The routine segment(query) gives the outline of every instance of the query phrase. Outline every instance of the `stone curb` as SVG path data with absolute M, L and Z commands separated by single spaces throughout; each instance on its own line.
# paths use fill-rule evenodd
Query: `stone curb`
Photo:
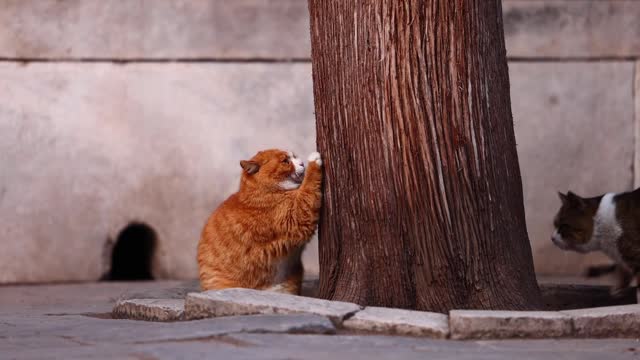
M 165 322 L 183 320 L 185 300 L 175 299 L 123 299 L 118 301 L 111 312 L 114 318 Z
M 437 313 L 397 309 L 376 307 L 367 307 L 363 310 L 358 312 L 348 319 L 344 321 L 343 326 L 345 329 L 375 332 L 388 334 L 418 336 L 444 339 L 448 337 L 449 333 L 448 315 Z
M 495 311 L 473 310 L 450 310 L 449 324 L 452 339 L 494 339 L 517 338 L 545 338 L 566 337 L 572 335 L 572 325 L 570 317 L 558 312 L 546 311 Z
M 328 317 L 338 328 L 344 319 L 361 310 L 361 306 L 351 303 L 325 300 L 259 290 L 235 288 L 215 291 L 208 291 L 201 293 L 191 293 L 187 295 L 185 302 L 185 318 L 189 320 L 213 317 L 237 315 L 309 313 Z
M 640 337 L 640 305 L 629 305 L 581 309 L 575 310 L 561 311 L 561 313 L 571 318 L 573 325 L 573 335 L 576 337 L 582 337 L 599 338 L 615 336 L 616 337 Z
M 640 304 L 557 311 L 508 311 L 452 310 L 448 316 L 444 314 L 398 309 L 371 307 L 364 308 L 356 304 L 247 289 L 227 289 L 200 293 L 189 293 L 185 300 L 175 299 L 120 299 L 112 310 L 114 318 L 155 321 L 167 321 L 190 320 L 214 317 L 265 314 L 312 314 L 327 318 L 337 327 L 353 330 L 393 335 L 403 335 L 464 340 L 477 339 L 542 338 L 581 338 L 640 337 Z

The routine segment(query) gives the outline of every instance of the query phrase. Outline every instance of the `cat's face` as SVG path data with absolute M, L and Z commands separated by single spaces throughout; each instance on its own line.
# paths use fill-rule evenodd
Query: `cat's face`
M 247 181 L 255 182 L 255 183 L 271 187 L 278 187 L 284 190 L 290 190 L 297 189 L 301 184 L 303 180 L 305 170 L 303 162 L 291 152 L 275 149 L 271 149 L 258 152 L 254 157 L 249 160 L 244 160 L 240 162 L 243 172 L 243 178 Z
M 559 193 L 559 195 L 562 205 L 554 219 L 554 224 L 555 230 L 551 238 L 552 242 L 557 246 L 564 250 L 571 250 L 581 252 L 586 252 L 589 250 L 588 245 L 593 233 L 594 217 L 597 205 L 595 207 L 591 200 L 582 198 L 569 191 L 567 195 Z

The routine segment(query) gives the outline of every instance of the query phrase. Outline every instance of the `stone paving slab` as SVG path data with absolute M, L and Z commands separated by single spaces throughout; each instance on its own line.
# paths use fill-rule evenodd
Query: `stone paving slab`
M 4 0 L 0 18 L 3 30 L 0 34 L 0 56 L 7 58 L 119 59 L 213 58 L 218 59 L 306 59 L 310 58 L 309 17 L 306 1 L 297 0 L 203 0 L 193 1 L 171 0 L 142 0 L 130 1 L 112 0 L 67 2 L 52 0 Z M 595 0 L 506 0 L 502 2 L 506 43 L 509 57 L 537 58 L 542 57 L 626 57 L 640 55 L 640 30 L 635 24 L 640 15 L 640 2 L 632 0 L 605 1 Z
M 25 341 L 21 347 L 6 348 L 0 339 L 0 349 L 3 358 L 20 360 L 43 359 L 93 359 L 172 360 L 177 359 L 190 360 L 213 359 L 236 360 L 267 360 L 294 359 L 317 360 L 338 359 L 361 360 L 423 360 L 427 359 L 450 360 L 512 360 L 516 359 L 539 360 L 561 359 L 600 360 L 638 360 L 638 342 L 633 339 L 610 340 L 594 339 L 469 341 L 452 341 L 399 336 L 303 335 L 273 334 L 232 334 L 225 336 L 215 336 L 204 339 L 184 341 L 168 341 L 138 344 L 116 343 L 102 343 L 93 345 L 71 344 L 62 347 L 52 343 L 35 348 Z M 31 341 L 37 341 L 43 337 L 31 337 Z
M 451 338 L 456 339 L 493 339 L 516 338 L 550 338 L 571 336 L 572 332 L 571 318 L 558 312 L 536 311 L 495 311 L 473 310 L 452 310 L 449 314 L 449 322 Z
M 449 333 L 448 316 L 443 314 L 408 310 L 377 307 L 367 307 L 363 310 L 358 312 L 348 319 L 344 321 L 343 327 L 351 330 L 358 330 L 403 335 L 422 336 L 434 338 L 446 338 Z
M 199 59 L 204 58 L 227 59 L 263 58 L 274 59 L 308 58 L 310 54 L 309 21 L 306 1 L 293 0 L 198 0 L 194 1 L 174 0 L 102 0 L 98 1 L 13 0 L 3 1 L 0 18 L 3 29 L 0 33 L 0 57 L 20 58 L 109 59 Z
M 581 337 L 640 337 L 640 305 L 629 305 L 593 308 L 563 311 L 561 313 L 570 317 L 573 323 L 574 332 L 574 336 Z
M 328 317 L 335 325 L 340 325 L 344 318 L 360 310 L 361 306 L 350 303 L 311 298 L 258 290 L 236 288 L 188 294 L 185 303 L 185 319 L 192 319 L 238 315 L 265 314 L 280 314 L 309 313 Z
M 598 0 L 518 0 L 514 1 L 504 0 L 503 5 L 503 17 L 505 38 L 508 57 L 544 58 L 581 57 L 627 57 L 640 55 L 640 27 L 636 25 L 640 15 L 640 2 L 635 0 L 602 1 Z
M 131 299 L 129 300 L 119 300 L 114 307 L 112 314 L 113 318 L 152 321 L 177 321 L 183 319 L 184 311 L 184 305 L 185 301 L 181 299 Z
M 571 339 L 553 340 L 458 341 L 392 336 L 329 336 L 307 335 L 237 334 L 232 337 L 245 342 L 249 347 L 240 348 L 248 359 L 316 359 L 320 360 L 333 359 L 364 360 L 381 359 L 394 360 L 405 359 L 426 360 L 515 360 L 528 359 L 544 360 L 559 359 L 568 360 L 573 359 L 587 360 L 638 359 L 638 343 L 631 340 L 577 340 Z M 269 355 L 263 354 L 250 356 L 251 347 L 269 347 Z M 205 343 L 193 345 L 206 347 Z
M 309 314 L 277 315 L 235 316 L 197 320 L 186 322 L 153 322 L 117 319 L 104 319 L 87 316 L 66 315 L 56 316 L 1 316 L 0 321 L 0 339 L 8 334 L 15 338 L 25 338 L 41 336 L 49 336 L 65 339 L 79 344 L 116 343 L 141 344 L 168 341 L 185 341 L 225 335 L 236 333 L 297 333 L 331 334 L 335 332 L 335 327 L 326 317 Z
M 117 300 L 126 298 L 130 295 L 141 294 L 148 294 L 165 295 L 176 290 L 172 290 L 184 287 L 183 282 L 177 281 L 137 281 L 133 282 L 110 282 L 88 283 L 21 285 L 0 286 L 0 315 L 4 313 L 8 315 L 25 314 L 30 316 L 47 314 L 52 316 L 59 314 L 75 315 L 88 314 L 107 314 L 111 312 Z

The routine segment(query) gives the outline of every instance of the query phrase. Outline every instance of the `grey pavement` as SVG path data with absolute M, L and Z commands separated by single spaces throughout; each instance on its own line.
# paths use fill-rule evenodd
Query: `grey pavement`
M 333 326 L 326 318 L 310 315 L 262 315 L 229 317 L 182 322 L 164 323 L 110 319 L 107 315 L 117 300 L 139 292 L 158 291 L 179 287 L 184 283 L 173 282 L 104 283 L 15 286 L 0 287 L 0 359 L 283 359 L 490 359 L 640 359 L 640 342 L 636 339 L 530 340 L 474 341 L 432 340 L 413 337 L 357 335 L 343 333 L 333 334 Z

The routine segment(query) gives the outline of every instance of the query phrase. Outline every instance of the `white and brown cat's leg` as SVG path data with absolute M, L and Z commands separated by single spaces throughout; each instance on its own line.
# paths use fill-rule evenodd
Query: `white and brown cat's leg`
M 636 303 L 639 304 L 640 304 L 640 274 L 637 274 L 636 277 Z
M 610 292 L 611 296 L 616 297 L 620 297 L 623 293 L 625 289 L 629 286 L 633 278 L 633 274 L 631 270 L 629 270 L 625 265 L 617 264 L 615 272 L 616 272 L 616 284 L 611 288 Z

